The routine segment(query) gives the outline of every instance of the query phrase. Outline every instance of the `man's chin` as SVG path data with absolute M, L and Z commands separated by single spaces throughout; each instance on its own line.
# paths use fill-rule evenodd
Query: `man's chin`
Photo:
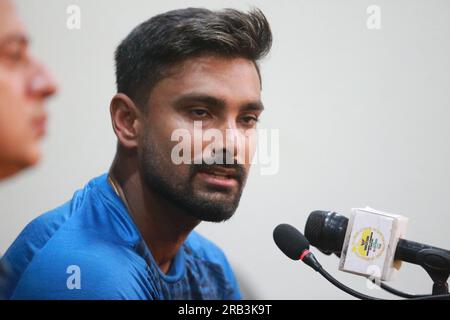
M 237 204 L 236 201 L 225 201 L 217 199 L 217 195 L 215 195 L 214 198 L 208 198 L 204 197 L 198 198 L 199 197 L 193 198 L 187 209 L 188 213 L 192 216 L 202 221 L 207 222 L 214 222 L 218 223 L 227 221 L 233 216 L 237 208 Z
M 219 213 L 215 212 L 216 213 L 197 214 L 199 213 L 190 213 L 193 217 L 203 222 L 220 223 L 226 222 L 227 221 L 233 217 L 234 213 L 228 214 Z

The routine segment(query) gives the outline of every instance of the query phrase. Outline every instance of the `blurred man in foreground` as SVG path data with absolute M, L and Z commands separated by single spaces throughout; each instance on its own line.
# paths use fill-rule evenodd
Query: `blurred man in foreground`
M 22 170 L 36 164 L 39 160 L 41 155 L 39 145 L 40 139 L 44 136 L 47 117 L 44 108 L 45 100 L 56 92 L 56 86 L 44 67 L 33 58 L 29 51 L 29 41 L 24 27 L 20 21 L 13 5 L 10 0 L 0 0 L 0 180 L 10 177 Z M 0 300 L 3 296 L 3 288 L 8 266 L 0 262 Z M 0 223 L 4 224 L 8 223 L 0 216 Z
M 34 59 L 29 50 L 29 41 L 24 27 L 20 21 L 12 4 L 9 0 L 0 0 L 0 180 L 9 177 L 20 171 L 37 163 L 41 156 L 39 143 L 45 132 L 47 116 L 44 107 L 45 100 L 55 92 L 56 88 L 55 84 L 43 66 Z

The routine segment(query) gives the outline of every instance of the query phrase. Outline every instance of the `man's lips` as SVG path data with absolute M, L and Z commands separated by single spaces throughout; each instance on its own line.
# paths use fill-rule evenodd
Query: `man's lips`
M 239 182 L 239 175 L 235 169 L 230 168 L 218 167 L 213 167 L 215 168 L 202 169 L 197 172 L 198 176 L 204 181 L 210 184 L 229 188 L 237 186 Z
M 40 137 L 44 136 L 46 132 L 47 116 L 44 114 L 33 119 L 33 126 L 36 130 L 38 137 Z

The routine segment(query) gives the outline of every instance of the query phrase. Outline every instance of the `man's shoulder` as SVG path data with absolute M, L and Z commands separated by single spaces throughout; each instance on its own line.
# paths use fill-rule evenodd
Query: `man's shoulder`
M 43 248 L 69 217 L 70 213 L 69 207 L 71 203 L 66 203 L 66 204 L 39 216 L 28 223 L 8 249 L 2 259 L 2 260 L 11 270 L 15 277 L 20 277 L 20 275 L 27 267 L 31 262 L 37 253 Z
M 71 199 L 65 203 L 45 213 L 40 215 L 27 224 L 5 254 L 6 257 L 16 252 L 20 252 L 20 255 L 24 255 L 19 251 L 26 251 L 28 255 L 32 255 L 46 245 L 49 240 L 71 219 L 79 209 L 90 190 L 94 187 L 96 182 L 100 177 L 93 179 L 85 186 L 83 188 L 76 191 Z
M 38 216 L 29 223 L 26 226 L 21 232 L 8 251 L 12 251 L 19 248 L 22 248 L 28 244 L 33 246 L 33 250 L 40 249 L 53 236 L 57 233 L 60 228 L 70 219 L 80 206 L 87 193 L 91 190 L 95 184 L 94 182 L 99 178 L 94 178 L 86 186 L 76 191 L 71 199 L 63 204 Z
M 2 258 L 2 263 L 10 268 L 7 281 L 7 296 L 11 298 L 16 296 L 15 292 L 19 292 L 18 297 L 33 298 L 27 294 L 33 293 L 44 299 L 46 298 L 45 292 L 57 292 L 62 285 L 65 289 L 65 280 L 68 276 L 68 272 L 77 267 L 81 267 L 93 274 L 99 275 L 103 274 L 107 276 L 120 270 L 123 265 L 117 258 L 117 251 L 124 249 L 119 246 L 113 246 L 111 242 L 104 238 L 100 232 L 94 228 L 86 227 L 82 224 L 83 220 L 76 218 L 83 213 L 83 203 L 85 198 L 95 186 L 96 177 L 88 183 L 85 187 L 75 192 L 71 200 L 62 205 L 39 216 L 30 222 L 21 232 Z
M 95 239 L 84 238 L 77 241 L 70 240 L 66 241 L 51 241 L 41 250 L 35 256 L 21 276 L 9 298 L 14 299 L 122 299 L 127 298 L 129 293 L 117 290 L 129 287 L 134 284 L 128 275 L 133 277 L 140 275 L 132 273 L 128 270 L 138 263 L 131 249 L 116 244 Z M 139 292 L 138 288 L 134 288 L 133 292 Z

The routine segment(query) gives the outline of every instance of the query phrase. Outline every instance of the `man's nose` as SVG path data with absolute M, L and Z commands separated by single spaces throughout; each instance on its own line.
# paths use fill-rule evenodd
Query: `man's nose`
M 43 99 L 47 98 L 51 96 L 57 92 L 58 88 L 57 84 L 53 77 L 45 66 L 37 62 L 35 62 L 34 70 L 33 70 L 29 84 L 29 90 L 32 95 Z
M 224 138 L 223 144 L 222 146 L 222 150 L 227 156 L 232 158 L 234 163 L 242 163 L 242 154 L 245 142 L 241 131 L 238 127 L 236 121 L 233 119 L 228 119 L 224 123 L 222 127 L 222 134 Z

